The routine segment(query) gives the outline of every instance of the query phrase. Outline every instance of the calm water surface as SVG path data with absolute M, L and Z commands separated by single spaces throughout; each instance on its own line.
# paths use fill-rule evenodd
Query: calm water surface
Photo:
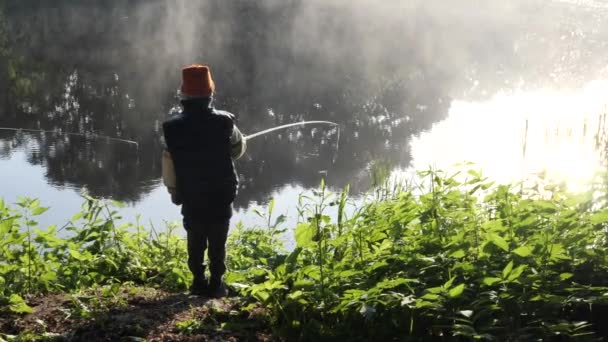
M 429 5 L 405 9 L 391 22 L 381 8 L 368 13 L 369 26 L 361 25 L 336 7 L 331 25 L 320 35 L 299 32 L 297 19 L 302 13 L 297 1 L 269 7 L 233 3 L 230 12 L 214 1 L 172 7 L 168 1 L 100 2 L 81 7 L 62 0 L 52 7 L 27 1 L 0 8 L 0 29 L 0 127 L 50 130 L 56 133 L 0 131 L 0 196 L 11 204 L 20 196 L 36 197 L 53 209 L 42 216 L 41 223 L 62 225 L 81 207 L 81 192 L 126 203 L 120 214 L 132 221 L 139 212 L 143 220 L 162 227 L 164 221 L 180 221 L 179 208 L 172 205 L 160 179 L 160 122 L 178 108 L 179 67 L 197 60 L 211 64 L 217 85 L 216 106 L 236 113 L 240 129 L 246 133 L 301 120 L 329 120 L 340 124 L 340 142 L 335 128 L 319 126 L 291 129 L 252 141 L 245 157 L 236 162 L 241 181 L 233 225 L 242 220 L 246 225 L 264 225 L 252 209 L 264 210 L 270 198 L 276 198 L 275 212 L 295 218 L 298 195 L 318 185 L 322 177 L 336 190 L 350 183 L 355 197 L 370 189 L 370 165 L 381 160 L 408 172 L 430 166 L 447 169 L 460 162 L 471 161 L 496 181 L 513 181 L 543 172 L 576 188 L 605 164 L 608 79 L 608 30 L 606 8 L 601 2 L 531 1 L 496 11 L 464 5 L 447 14 Z M 215 13 L 209 19 L 215 31 L 196 21 L 176 32 L 177 23 L 194 11 Z M 89 135 L 93 133 L 137 141 L 138 147 Z M 552 20 L 540 24 L 533 19 L 539 10 Z M 155 22 L 154 11 L 168 12 L 163 22 Z M 360 46 L 367 54 L 352 55 L 353 47 Z M 227 31 L 221 31 L 223 23 L 239 23 Z M 87 137 L 63 134 L 67 132 L 88 133 Z M 81 19 L 95 15 L 95 23 Z M 306 50 L 297 44 L 311 43 Z M 470 20 L 478 20 L 472 30 Z

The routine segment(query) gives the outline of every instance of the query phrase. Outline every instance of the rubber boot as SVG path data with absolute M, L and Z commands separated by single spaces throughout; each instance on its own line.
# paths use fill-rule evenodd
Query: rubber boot
M 208 284 L 205 278 L 195 278 L 193 281 L 192 285 L 190 287 L 190 293 L 191 295 L 202 296 L 208 296 L 209 288 Z
M 222 279 L 221 277 L 217 278 L 212 277 L 210 280 L 208 287 L 208 293 L 211 298 L 220 298 L 225 297 L 228 295 L 228 291 L 225 284 Z

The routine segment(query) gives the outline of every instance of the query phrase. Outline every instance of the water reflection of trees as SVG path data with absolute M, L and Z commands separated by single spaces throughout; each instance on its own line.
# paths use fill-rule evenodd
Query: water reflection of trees
M 42 148 L 30 150 L 28 158 L 31 163 L 46 166 L 49 183 L 85 186 L 92 194 L 136 201 L 146 189 L 140 185 L 158 179 L 160 172 L 158 161 L 158 128 L 155 124 L 175 102 L 174 91 L 179 81 L 178 66 L 208 50 L 203 58 L 215 67 L 218 86 L 218 105 L 239 115 L 239 125 L 246 133 L 294 121 L 322 119 L 339 122 L 341 126 L 340 151 L 335 159 L 335 137 L 322 127 L 317 128 L 313 138 L 311 128 L 285 132 L 251 142 L 247 157 L 237 163 L 242 182 L 238 205 L 242 206 L 253 200 L 262 200 L 273 189 L 290 182 L 314 187 L 325 174 L 330 183 L 341 186 L 357 178 L 371 161 L 380 158 L 404 164 L 408 162 L 408 136 L 426 128 L 446 114 L 448 102 L 441 80 L 420 61 L 410 60 L 406 67 L 391 58 L 383 61 L 391 63 L 371 72 L 354 72 L 365 60 L 347 54 L 342 47 L 335 59 L 324 61 L 317 48 L 298 52 L 282 31 L 294 20 L 299 1 L 285 2 L 284 6 L 267 6 L 235 2 L 227 9 L 220 1 L 208 1 L 205 9 L 217 14 L 209 27 L 231 27 L 231 39 L 214 39 L 222 32 L 207 35 L 206 46 L 190 46 L 180 60 L 174 60 L 175 52 L 154 50 L 155 59 L 146 56 L 154 46 L 142 41 L 144 49 L 128 39 L 134 37 L 130 20 L 139 22 L 135 31 L 147 26 L 152 28 L 146 38 L 161 45 L 164 30 L 155 31 L 140 13 L 167 5 L 164 1 L 114 4 L 106 1 L 88 2 L 86 6 L 58 0 L 51 8 L 25 1 L 8 7 L 10 22 L 14 75 L 5 82 L 13 95 L 6 103 L 0 122 L 3 126 L 46 129 L 62 132 L 91 132 L 137 140 L 140 145 L 136 156 L 127 146 L 98 144 L 75 139 L 47 141 L 48 135 L 31 135 Z M 345 39 L 355 40 L 358 32 L 344 33 Z M 401 54 L 405 48 L 396 46 L 391 54 Z M 82 19 L 95 17 L 94 23 Z
M 323 42 L 303 41 L 299 47 L 293 40 L 293 27 L 304 1 L 272 2 L 266 5 L 245 1 L 205 1 L 186 6 L 169 1 L 88 1 L 84 4 L 65 0 L 55 0 L 52 6 L 31 0 L 5 2 L 7 25 L 0 25 L 0 92 L 5 95 L 0 110 L 0 126 L 47 129 L 62 132 L 90 132 L 139 141 L 139 149 L 134 152 L 129 146 L 42 134 L 29 136 L 40 148 L 27 153 L 30 163 L 46 166 L 49 183 L 86 187 L 92 194 L 134 201 L 140 199 L 150 188 L 141 185 L 157 181 L 160 175 L 158 123 L 176 103 L 175 90 L 179 82 L 179 67 L 194 60 L 203 60 L 212 65 L 218 87 L 217 106 L 237 113 L 242 131 L 249 133 L 276 125 L 302 120 L 329 120 L 341 123 L 340 153 L 335 157 L 335 135 L 319 126 L 313 138 L 311 128 L 287 131 L 253 141 L 245 158 L 237 163 L 242 183 L 238 205 L 243 206 L 252 200 L 262 201 L 274 188 L 291 183 L 314 187 L 325 173 L 331 184 L 341 186 L 365 174 L 362 170 L 372 161 L 380 158 L 404 165 L 409 162 L 408 139 L 445 116 L 450 102 L 448 95 L 456 80 L 469 74 L 459 65 L 468 61 L 451 59 L 442 64 L 429 60 L 429 55 L 448 53 L 430 39 L 421 47 L 418 36 L 432 33 L 444 38 L 453 28 L 440 26 L 431 15 L 413 6 L 412 22 L 395 27 L 395 43 L 389 48 L 376 45 L 375 57 L 354 53 L 352 47 L 369 28 L 349 26 L 346 15 L 334 19 L 346 29 L 326 32 L 329 41 L 343 41 L 345 46 L 336 46 L 330 57 L 324 56 Z M 213 14 L 178 29 L 200 34 L 200 39 L 189 41 L 175 28 L 181 15 L 188 13 Z M 488 57 L 490 64 L 508 61 L 516 65 L 517 57 L 503 51 Z M 476 75 L 485 81 L 493 67 L 476 64 Z M 508 38 L 494 37 L 493 44 L 500 47 L 508 46 Z M 389 29 L 379 29 L 382 36 L 390 33 Z M 481 40 L 467 43 L 481 44 Z
M 148 185 L 158 179 L 159 170 L 158 155 L 154 151 L 159 149 L 158 134 L 154 122 L 162 110 L 158 108 L 151 116 L 143 111 L 147 107 L 136 108 L 134 100 L 119 78 L 117 69 L 112 65 L 120 65 L 120 59 L 100 60 L 98 51 L 119 48 L 114 44 L 108 44 L 114 39 L 104 34 L 88 35 L 90 30 L 99 31 L 102 26 L 112 27 L 109 23 L 111 15 L 106 15 L 101 26 L 97 23 L 82 30 L 77 27 L 70 27 L 70 20 L 64 20 L 69 13 L 69 5 L 47 8 L 48 6 L 27 7 L 23 4 L 6 4 L 10 19 L 5 27 L 10 31 L 10 40 L 0 56 L 5 73 L 0 74 L 0 84 L 7 88 L 1 92 L 6 95 L 0 117 L 0 127 L 52 130 L 58 133 L 24 134 L 6 133 L 3 138 L 12 148 L 25 147 L 28 162 L 45 167 L 49 184 L 87 189 L 94 196 L 113 197 L 121 200 L 136 201 L 151 189 Z M 135 150 L 132 145 L 74 136 L 65 136 L 64 132 L 91 133 L 137 140 L 140 148 Z M 103 18 L 101 5 L 91 9 Z

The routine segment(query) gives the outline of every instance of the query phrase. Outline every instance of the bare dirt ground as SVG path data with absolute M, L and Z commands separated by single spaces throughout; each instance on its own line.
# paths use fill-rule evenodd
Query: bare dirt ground
M 32 314 L 20 315 L 0 314 L 0 341 L 10 336 L 19 336 L 21 340 L 95 341 L 270 341 L 275 340 L 267 327 L 262 309 L 253 307 L 243 311 L 238 298 L 214 299 L 192 296 L 181 293 L 171 293 L 149 288 L 129 288 L 110 295 L 97 291 L 75 295 L 58 294 L 28 299 L 28 303 L 33 309 Z

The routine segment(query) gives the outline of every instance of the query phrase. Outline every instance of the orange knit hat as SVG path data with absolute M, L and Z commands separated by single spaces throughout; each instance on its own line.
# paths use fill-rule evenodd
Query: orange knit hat
M 192 65 L 182 69 L 182 83 L 181 90 L 182 96 L 191 97 L 208 97 L 212 95 L 215 89 L 215 86 L 211 76 L 210 70 L 208 66 L 200 65 Z

